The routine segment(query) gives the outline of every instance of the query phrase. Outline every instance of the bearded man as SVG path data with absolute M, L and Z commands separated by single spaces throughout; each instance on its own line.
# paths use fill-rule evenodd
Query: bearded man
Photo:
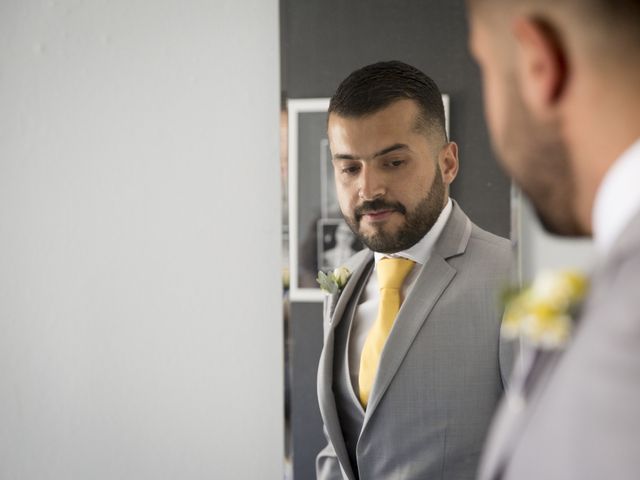
M 366 248 L 347 261 L 348 281 L 342 275 L 324 304 L 325 341 L 318 372 L 319 403 L 328 443 L 316 458 L 318 479 L 473 479 L 491 416 L 504 390 L 504 381 L 513 353 L 510 345 L 501 344 L 499 335 L 501 314 L 496 292 L 507 283 L 511 260 L 510 242 L 477 228 L 449 196 L 449 187 L 459 169 L 457 145 L 447 139 L 442 98 L 435 82 L 414 67 L 395 61 L 372 64 L 355 71 L 340 84 L 329 105 L 328 133 L 339 203 L 344 219 Z

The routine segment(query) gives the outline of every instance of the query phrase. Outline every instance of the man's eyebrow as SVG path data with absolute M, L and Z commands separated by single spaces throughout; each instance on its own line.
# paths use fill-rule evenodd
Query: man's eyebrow
M 376 157 L 382 156 L 388 153 L 399 150 L 407 150 L 409 149 L 408 145 L 399 143 L 398 143 L 388 147 L 387 147 L 377 152 L 373 155 L 374 159 Z
M 373 154 L 372 158 L 379 157 L 398 150 L 407 150 L 410 148 L 405 144 L 399 143 L 392 145 L 381 150 Z M 354 155 L 337 153 L 333 156 L 334 160 L 356 160 L 360 158 L 360 157 Z

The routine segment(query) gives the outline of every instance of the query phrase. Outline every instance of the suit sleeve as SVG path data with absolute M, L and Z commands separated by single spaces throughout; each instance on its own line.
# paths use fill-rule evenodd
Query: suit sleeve
M 520 354 L 520 343 L 519 339 L 507 339 L 502 336 L 498 328 L 499 370 L 504 390 L 508 390 L 515 364 Z M 515 263 L 514 252 L 510 243 L 506 243 L 501 259 L 502 271 L 499 283 L 495 285 L 496 293 L 505 288 L 505 285 L 513 284 L 512 267 Z M 504 313 L 504 307 L 499 310 L 500 319 L 499 326 L 501 325 Z
M 343 480 L 343 476 L 341 470 L 335 451 L 328 437 L 325 429 L 323 429 L 325 436 L 327 439 L 327 444 L 319 453 L 316 458 L 316 474 L 317 480 Z
M 511 375 L 515 366 L 515 362 L 520 352 L 520 343 L 518 339 L 506 339 L 501 337 L 499 340 L 499 362 L 500 372 L 504 390 L 508 390 Z

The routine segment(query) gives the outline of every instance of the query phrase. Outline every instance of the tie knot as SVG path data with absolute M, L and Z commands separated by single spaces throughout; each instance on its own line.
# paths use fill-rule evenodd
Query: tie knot
M 386 288 L 395 289 L 400 289 L 406 276 L 411 270 L 415 262 L 404 258 L 393 258 L 385 257 L 379 261 L 376 268 L 377 270 L 377 276 L 380 289 Z

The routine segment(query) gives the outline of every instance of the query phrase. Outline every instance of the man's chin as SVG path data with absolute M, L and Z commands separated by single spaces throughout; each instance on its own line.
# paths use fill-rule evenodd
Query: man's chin
M 567 216 L 564 218 L 558 218 L 552 214 L 547 214 L 539 209 L 535 208 L 536 215 L 542 226 L 545 231 L 550 234 L 553 235 L 565 237 L 588 237 L 590 234 L 580 227 L 576 220 Z
M 381 229 L 374 233 L 369 232 L 367 233 L 360 233 L 358 236 L 361 242 L 370 249 L 376 252 L 389 254 L 392 253 L 396 253 L 403 250 L 402 246 L 399 245 L 399 240 L 396 233 L 389 233 Z
M 378 226 L 376 227 L 363 229 L 361 228 L 359 232 L 359 237 L 364 241 L 378 244 L 387 241 L 391 241 L 395 238 L 397 230 L 385 228 L 382 226 Z

